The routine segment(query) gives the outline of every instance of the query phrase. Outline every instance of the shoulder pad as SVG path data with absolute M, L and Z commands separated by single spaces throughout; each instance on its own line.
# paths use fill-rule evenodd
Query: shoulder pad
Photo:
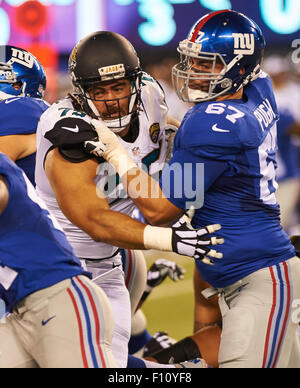
M 54 146 L 58 146 L 75 144 L 82 143 L 87 140 L 91 140 L 97 138 L 97 135 L 91 124 L 85 120 L 79 117 L 67 117 L 61 119 L 55 123 L 54 127 L 45 133 L 45 138 L 49 140 Z
M 82 143 L 80 144 L 62 145 L 58 147 L 59 152 L 63 158 L 72 163 L 80 163 L 90 159 L 95 159 L 100 163 L 105 162 L 104 158 L 98 158 L 86 152 L 84 148 Z
M 73 163 L 80 163 L 92 158 L 92 155 L 89 154 L 85 152 L 82 145 L 80 144 L 75 144 L 71 145 L 63 145 L 58 147 L 59 151 L 59 152 L 64 159 Z

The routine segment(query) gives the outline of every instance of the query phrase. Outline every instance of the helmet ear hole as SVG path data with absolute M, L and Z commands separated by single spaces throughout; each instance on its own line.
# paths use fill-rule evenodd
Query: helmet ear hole
M 22 89 L 22 83 L 23 85 L 22 81 L 20 81 L 15 83 L 11 86 L 16 90 L 18 90 Z

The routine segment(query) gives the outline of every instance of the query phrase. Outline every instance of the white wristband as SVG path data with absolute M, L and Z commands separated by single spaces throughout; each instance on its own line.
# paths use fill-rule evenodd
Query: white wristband
M 147 225 L 144 230 L 144 245 L 146 249 L 154 249 L 164 251 L 168 251 L 172 252 L 172 229 L 170 228 L 158 227 Z

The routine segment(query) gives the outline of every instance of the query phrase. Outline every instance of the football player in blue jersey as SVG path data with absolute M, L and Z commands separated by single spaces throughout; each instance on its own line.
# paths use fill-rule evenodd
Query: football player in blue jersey
M 36 130 L 40 116 L 47 109 L 49 105 L 43 100 L 43 96 L 46 85 L 46 76 L 42 66 L 36 58 L 29 52 L 21 48 L 6 45 L 8 46 L 0 46 L 0 151 L 7 155 L 23 169 L 32 183 L 34 184 L 34 177 L 36 146 Z
M 162 173 L 159 192 L 158 184 L 131 162 L 124 163 L 129 157 L 110 130 L 100 121 L 93 122 L 101 143 L 105 145 L 103 156 L 119 171 L 128 192 L 147 220 L 156 225 L 166 224 L 177 218 L 193 204 L 196 211 L 191 225 L 197 227 L 217 222 L 223 225 L 218 235 L 226 239 L 222 248 L 223 260 L 210 259 L 211 265 L 196 261 L 196 277 L 212 286 L 203 292 L 207 298 L 218 295 L 219 309 L 207 316 L 208 321 L 195 323 L 198 328 L 217 321 L 222 314 L 222 334 L 219 353 L 219 367 L 275 367 L 300 366 L 300 357 L 294 299 L 300 299 L 300 261 L 289 238 L 280 225 L 280 211 L 275 196 L 277 185 L 275 177 L 276 163 L 276 125 L 278 114 L 270 78 L 259 69 L 265 46 L 265 40 L 261 31 L 254 21 L 242 14 L 231 10 L 222 10 L 205 15 L 194 24 L 187 38 L 179 44 L 180 62 L 173 69 L 173 82 L 179 97 L 183 100 L 194 104 L 185 116 L 175 137 L 173 155 Z
M 32 367 L 51 368 L 61 367 L 84 368 L 103 368 L 116 366 L 110 347 L 113 333 L 113 319 L 110 304 L 104 292 L 90 280 L 91 274 L 82 268 L 58 223 L 48 211 L 44 202 L 40 199 L 23 171 L 19 168 L 5 155 L 0 153 L 0 294 L 1 306 L 5 305 L 8 316 L 0 316 L 0 368 Z

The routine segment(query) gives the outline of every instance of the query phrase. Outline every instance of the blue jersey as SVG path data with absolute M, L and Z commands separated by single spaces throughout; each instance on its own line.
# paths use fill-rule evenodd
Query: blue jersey
M 51 216 L 42 200 L 37 195 L 34 188 L 31 184 L 23 171 L 12 162 L 4 154 L 0 153 L 0 173 L 7 183 L 9 192 L 9 200 L 6 208 L 0 216 L 0 299 L 4 299 L 8 313 L 17 302 L 33 292 L 50 286 L 65 279 L 82 274 L 92 277 L 81 266 L 80 262 L 75 256 L 63 232 L 55 219 Z
M 275 194 L 277 184 L 275 179 L 276 161 L 276 125 L 278 114 L 270 80 L 263 72 L 260 77 L 244 90 L 244 98 L 239 100 L 232 99 L 219 102 L 207 102 L 196 105 L 188 111 L 179 129 L 174 142 L 173 156 L 169 162 L 168 170 L 173 169 L 174 174 L 165 174 L 170 177 L 166 180 L 163 173 L 160 182 L 163 191 L 172 203 L 182 209 L 187 209 L 192 204 L 197 208 L 193 220 L 193 227 L 201 227 L 211 224 L 219 223 L 223 228 L 216 234 L 225 239 L 225 243 L 217 248 L 223 253 L 223 259 L 217 261 L 213 267 L 199 262 L 195 262 L 204 280 L 216 287 L 225 287 L 261 268 L 273 265 L 294 256 L 295 251 L 287 235 L 281 227 L 279 206 L 276 201 Z
M 47 103 L 40 99 L 28 97 L 11 97 L 0 102 L 0 136 L 17 135 L 32 134 L 36 132 L 37 126 L 41 115 L 49 106 Z M 33 185 L 34 181 L 35 159 L 36 155 L 35 153 L 16 161 L 16 164 L 23 169 Z

